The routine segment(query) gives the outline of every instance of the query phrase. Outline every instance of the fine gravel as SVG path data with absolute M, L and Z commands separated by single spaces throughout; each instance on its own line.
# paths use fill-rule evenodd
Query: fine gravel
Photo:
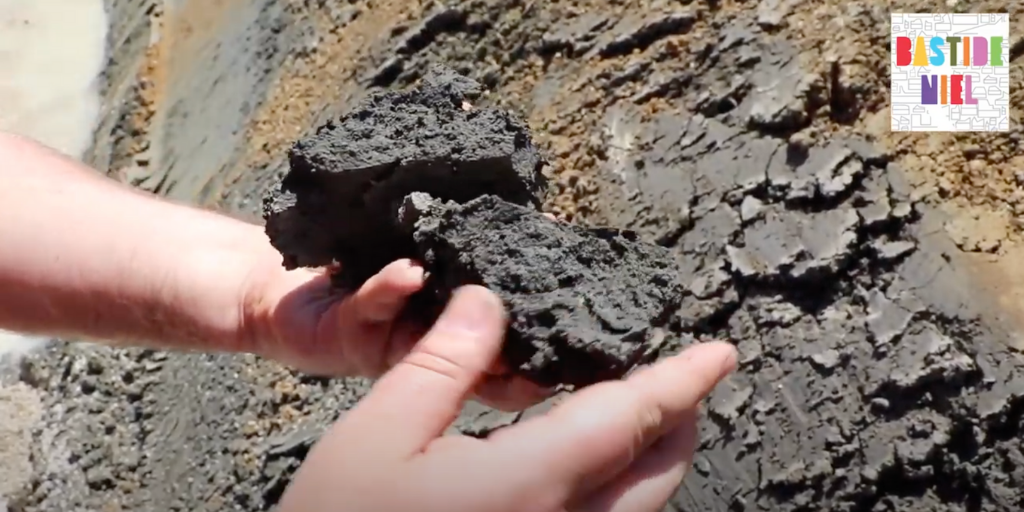
M 740 370 L 712 393 L 692 470 L 667 509 L 697 511 L 987 512 L 1020 510 L 1024 503 L 1024 377 L 1016 325 L 970 275 L 964 257 L 942 228 L 947 220 L 913 187 L 896 154 L 870 138 L 862 120 L 883 108 L 871 54 L 859 39 L 862 60 L 839 58 L 829 63 L 798 35 L 814 27 L 804 2 L 471 1 L 410 7 L 408 2 L 235 0 L 221 13 L 193 26 L 211 30 L 180 43 L 192 59 L 176 64 L 141 132 L 133 108 L 147 102 L 119 102 L 99 131 L 93 161 L 100 169 L 130 167 L 141 187 L 254 217 L 261 213 L 261 199 L 288 170 L 288 148 L 378 89 L 411 87 L 433 63 L 445 63 L 490 89 L 472 107 L 500 106 L 521 112 L 539 147 L 552 156 L 544 171 L 550 183 L 542 208 L 571 225 L 630 229 L 674 256 L 683 299 L 675 312 L 680 334 L 661 343 L 660 354 L 672 354 L 690 343 L 722 338 L 738 345 Z M 183 354 L 64 345 L 28 359 L 20 379 L 45 397 L 31 455 L 32 481 L 8 500 L 11 510 L 271 510 L 313 441 L 369 389 L 364 381 L 313 379 L 250 356 Z M 116 1 L 112 70 L 123 70 L 146 51 L 144 21 L 155 17 L 146 2 Z M 891 5 L 843 4 L 846 28 L 828 36 L 847 43 L 854 32 L 882 49 L 886 37 L 874 37 Z M 453 429 L 478 436 L 544 412 L 549 403 L 520 414 L 505 414 L 471 403 Z M 130 72 L 109 75 L 108 98 L 137 89 Z M 433 239 L 461 242 L 458 228 Z

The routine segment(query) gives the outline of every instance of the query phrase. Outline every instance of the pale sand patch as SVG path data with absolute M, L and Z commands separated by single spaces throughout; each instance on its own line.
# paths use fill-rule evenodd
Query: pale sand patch
M 93 131 L 100 107 L 97 79 L 104 67 L 107 19 L 102 0 L 0 0 L 0 129 L 16 132 L 34 138 L 70 156 L 80 157 L 91 143 Z
M 0 506 L 4 506 L 4 500 L 27 484 L 32 474 L 32 466 L 29 458 L 32 442 L 31 429 L 40 420 L 42 413 L 39 391 L 20 383 L 0 389 L 0 452 Z
M 0 330 L 0 363 L 6 358 L 15 361 L 24 355 L 32 351 L 45 345 L 47 341 L 45 338 L 34 337 L 12 332 Z
M 971 265 L 968 267 L 986 292 L 986 298 L 993 299 L 1005 314 L 1010 323 L 1009 327 L 1013 330 L 1013 347 L 1024 352 L 1024 245 L 1017 243 L 1009 243 L 1001 247 L 999 254 L 971 253 L 967 255 Z

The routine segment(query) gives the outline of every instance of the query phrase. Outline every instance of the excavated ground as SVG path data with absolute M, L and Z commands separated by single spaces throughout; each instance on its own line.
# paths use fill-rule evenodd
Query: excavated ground
M 944 135 L 888 133 L 888 12 L 1005 11 L 1011 2 L 724 0 L 702 1 L 632 0 L 410 2 L 406 0 L 111 0 L 113 25 L 104 122 L 98 127 L 91 163 L 150 191 L 256 218 L 263 194 L 284 171 L 287 146 L 376 88 L 411 86 L 429 63 L 443 61 L 491 88 L 488 102 L 519 111 L 552 161 L 546 210 L 570 222 L 631 228 L 675 253 L 688 294 L 681 309 L 690 338 L 733 340 L 741 351 L 741 370 L 714 393 L 702 429 L 700 454 L 669 510 L 715 511 L 978 512 L 1019 510 L 1024 504 L 1024 360 L 1019 352 L 1024 307 L 1021 232 L 1024 208 L 1023 88 L 1013 90 L 1011 133 Z M 11 495 L 12 510 L 270 510 L 313 440 L 369 388 L 362 380 L 314 380 L 252 357 L 151 352 L 66 345 L 29 359 L 19 378 L 44 394 L 28 485 Z M 471 404 L 455 428 L 474 436 L 543 411 L 549 403 L 522 414 L 502 414 Z M 1024 71 L 1024 13 L 1014 12 L 1012 76 Z

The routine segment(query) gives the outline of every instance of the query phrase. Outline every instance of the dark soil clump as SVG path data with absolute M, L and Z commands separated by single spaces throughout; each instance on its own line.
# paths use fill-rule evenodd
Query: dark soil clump
M 623 376 L 638 364 L 654 358 L 683 299 L 676 262 L 667 249 L 640 241 L 634 232 L 601 228 L 585 228 L 554 220 L 540 212 L 543 159 L 533 146 L 525 125 L 503 110 L 474 108 L 467 102 L 479 92 L 479 85 L 440 66 L 433 68 L 421 87 L 407 92 L 389 92 L 373 96 L 352 113 L 317 130 L 314 136 L 298 141 L 291 152 L 291 170 L 264 201 L 268 235 L 289 268 L 342 264 L 336 282 L 347 287 L 355 286 L 399 257 L 422 261 L 431 277 L 425 293 L 412 302 L 413 314 L 436 316 L 456 287 L 471 284 L 485 285 L 500 295 L 511 313 L 504 355 L 510 367 L 544 386 L 583 386 Z
M 681 303 L 682 289 L 675 276 L 679 271 L 667 249 L 638 241 L 634 232 L 611 229 L 585 228 L 554 221 L 535 210 L 505 202 L 494 196 L 485 196 L 462 205 L 438 202 L 421 195 L 409 198 L 403 212 L 403 221 L 415 221 L 415 243 L 434 276 L 434 291 L 441 304 L 454 288 L 466 284 L 483 284 L 500 295 L 508 309 L 510 320 L 505 354 L 510 366 L 548 387 L 563 384 L 584 385 L 620 377 L 641 362 L 649 361 L 668 335 L 667 326 Z
M 273 244 L 283 255 L 286 268 L 327 266 L 333 262 L 344 262 L 343 282 L 355 286 L 397 258 L 415 256 L 409 236 L 398 232 L 393 222 L 397 206 L 408 193 L 421 191 L 449 200 L 466 201 L 488 193 L 517 204 L 538 206 L 545 182 L 541 170 L 544 162 L 533 144 L 525 125 L 505 111 L 473 108 L 470 103 L 480 92 L 479 85 L 440 66 L 432 68 L 421 87 L 406 92 L 387 92 L 371 96 L 348 115 L 323 125 L 312 135 L 297 142 L 289 153 L 290 170 L 277 190 L 267 195 L 263 205 L 268 233 Z

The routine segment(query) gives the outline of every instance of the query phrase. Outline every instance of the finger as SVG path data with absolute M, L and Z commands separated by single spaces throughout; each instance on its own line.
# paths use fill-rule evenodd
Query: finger
M 411 260 L 403 259 L 391 263 L 369 279 L 352 295 L 348 299 L 353 306 L 353 310 L 360 321 L 375 323 L 385 323 L 390 322 L 400 314 L 409 296 L 421 289 L 424 283 L 424 268 Z
M 520 411 L 537 404 L 552 396 L 553 390 L 540 387 L 524 378 L 512 375 L 506 375 L 496 376 L 492 375 L 485 378 L 475 389 L 474 398 L 478 401 L 488 406 L 501 411 L 510 412 Z
M 485 405 L 498 410 L 508 412 L 520 411 L 543 401 L 553 395 L 554 390 L 541 387 L 522 377 L 512 374 L 507 365 L 502 358 L 498 358 L 491 366 L 473 392 L 473 399 Z M 397 364 L 410 352 L 416 341 L 422 338 L 427 330 L 418 323 L 399 321 L 392 331 L 388 346 L 389 350 L 385 367 L 375 377 Z
M 502 409 L 510 406 L 514 410 L 521 408 L 517 405 L 529 399 L 506 400 L 505 395 L 524 396 L 550 396 L 553 391 L 541 387 L 511 373 L 503 358 L 498 358 L 491 366 L 475 393 L 482 402 L 489 406 Z M 417 341 L 423 337 L 429 329 L 416 319 L 399 317 L 391 330 L 385 362 L 380 371 L 372 377 L 378 377 L 388 369 L 399 363 L 411 350 Z
M 506 320 L 500 299 L 484 287 L 467 286 L 457 291 L 435 325 L 413 348 L 410 353 L 380 379 L 369 394 L 348 416 L 347 421 L 358 425 L 364 422 L 367 429 L 380 444 L 377 448 L 380 453 L 408 457 L 418 454 L 432 441 L 441 435 L 456 418 L 465 400 L 500 353 Z
M 387 351 L 383 366 L 378 374 L 374 375 L 375 378 L 380 376 L 388 370 L 401 362 L 415 346 L 429 331 L 429 326 L 408 316 L 404 315 L 396 319 L 392 327 L 387 345 Z
M 582 390 L 545 415 L 495 433 L 491 440 L 501 447 L 510 461 L 529 460 L 538 467 L 545 467 L 542 477 L 565 484 L 563 491 L 567 497 L 588 492 L 607 482 L 630 465 L 641 451 L 667 432 L 677 427 L 689 411 L 696 409 L 700 401 L 709 394 L 716 384 L 735 368 L 736 360 L 735 349 L 726 343 L 705 343 L 691 347 L 679 355 L 662 361 L 631 376 L 628 380 L 602 383 Z
M 695 410 L 687 412 L 681 424 L 664 436 L 643 452 L 634 464 L 612 481 L 578 502 L 578 506 L 569 507 L 575 512 L 658 512 L 663 510 L 667 502 L 674 494 L 691 466 L 697 441 L 698 415 Z
M 321 339 L 340 340 L 343 360 L 351 375 L 377 377 L 389 367 L 387 359 L 394 350 L 391 346 L 393 322 L 402 312 L 409 297 L 423 287 L 423 268 L 410 260 L 399 260 L 390 264 L 369 279 L 355 292 L 334 306 L 328 313 L 330 321 L 324 323 L 322 329 L 328 329 L 318 334 Z

